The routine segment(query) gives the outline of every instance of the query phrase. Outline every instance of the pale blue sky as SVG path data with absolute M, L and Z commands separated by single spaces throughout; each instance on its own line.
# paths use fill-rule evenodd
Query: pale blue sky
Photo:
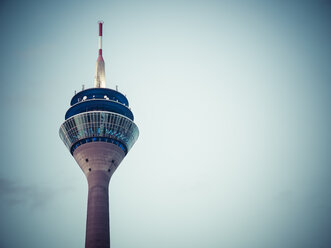
M 331 30 L 331 5 L 326 1 L 214 1 L 14 1 L 3 1 L 0 7 L 1 49 L 0 85 L 1 139 L 0 206 L 0 247 L 8 248 L 33 247 L 84 247 L 85 234 L 87 186 L 85 177 L 58 136 L 58 131 L 75 90 L 80 90 L 83 83 L 92 88 L 97 54 L 97 20 L 104 20 L 104 52 L 107 86 L 113 88 L 118 84 L 120 91 L 127 95 L 141 133 L 139 139 L 112 178 L 110 188 L 111 240 L 113 248 L 220 248 L 293 248 L 330 247 L 331 213 L 330 177 L 331 171 L 331 108 Z

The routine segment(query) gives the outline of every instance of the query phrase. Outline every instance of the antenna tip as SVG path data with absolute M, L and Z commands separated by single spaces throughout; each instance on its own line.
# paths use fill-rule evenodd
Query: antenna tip
M 103 21 L 98 21 L 99 29 L 99 36 L 102 36 L 102 29 Z

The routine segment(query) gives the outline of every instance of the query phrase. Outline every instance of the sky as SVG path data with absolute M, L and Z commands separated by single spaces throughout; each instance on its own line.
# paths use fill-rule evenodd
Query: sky
M 98 20 L 104 20 L 103 56 L 105 61 L 107 87 L 118 89 L 127 96 L 140 132 L 138 140 L 112 177 L 110 185 L 111 243 L 113 248 L 196 248 L 200 247 L 217 248 L 292 248 L 331 247 L 331 207 L 330 179 L 331 171 L 331 69 L 331 5 L 329 1 L 213 1 L 209 0 L 145 1 L 34 1 L 4 0 L 0 6 L 0 78 L 1 169 L 0 174 L 0 248 L 50 248 L 65 247 L 78 248 L 84 246 L 87 202 L 87 180 L 59 137 L 58 131 L 75 90 L 92 87 L 98 46 Z

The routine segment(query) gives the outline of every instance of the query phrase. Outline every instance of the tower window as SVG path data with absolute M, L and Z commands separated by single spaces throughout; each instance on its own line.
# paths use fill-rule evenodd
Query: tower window
M 85 161 L 88 162 L 88 158 L 86 158 Z
M 89 168 L 89 171 L 91 171 L 91 168 Z

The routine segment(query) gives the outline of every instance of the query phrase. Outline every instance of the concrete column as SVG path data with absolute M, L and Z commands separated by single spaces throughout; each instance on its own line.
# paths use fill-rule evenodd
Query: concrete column
M 88 185 L 88 201 L 87 214 L 86 233 L 85 248 L 110 248 L 109 218 L 109 201 L 108 197 L 109 173 L 100 170 L 94 171 L 93 170 L 87 175 Z
M 101 142 L 90 142 L 92 143 L 87 143 L 80 146 L 75 150 L 73 156 L 86 176 L 88 183 L 88 197 L 87 218 L 86 229 L 85 248 L 110 248 L 109 205 L 108 189 L 110 178 L 125 156 L 124 151 L 119 147 L 111 143 Z

